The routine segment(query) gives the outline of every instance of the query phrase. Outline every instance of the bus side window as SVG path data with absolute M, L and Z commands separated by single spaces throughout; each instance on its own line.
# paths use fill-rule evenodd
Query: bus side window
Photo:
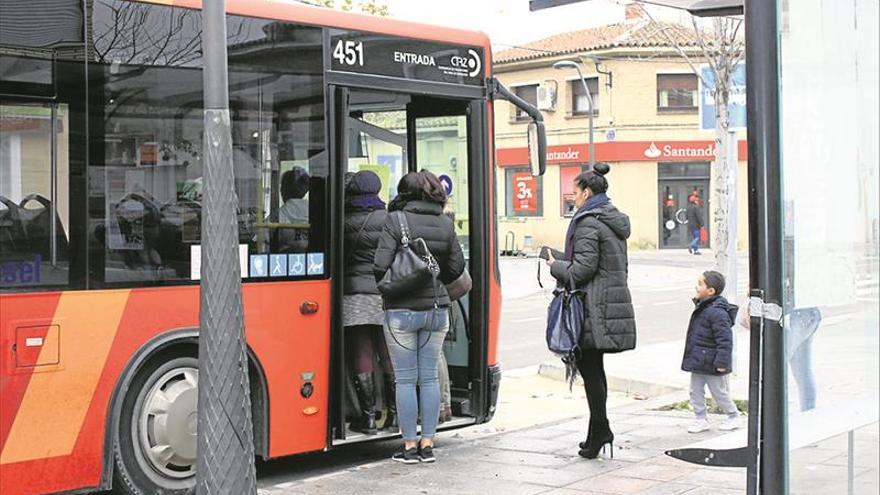
M 89 216 L 90 286 L 139 286 L 173 281 L 188 282 L 192 279 L 191 260 L 200 243 L 203 116 L 199 12 L 180 8 L 101 0 L 93 3 L 94 57 L 88 64 L 94 83 L 90 89 L 90 105 Z M 139 19 L 131 22 L 118 22 L 119 19 Z
M 313 275 L 326 276 L 322 264 L 309 262 L 323 258 L 325 248 L 326 186 L 328 167 L 325 149 L 322 38 L 321 29 L 261 19 L 228 16 L 228 39 L 230 100 L 236 185 L 243 222 L 240 222 L 240 244 L 247 244 L 250 259 L 257 260 L 267 257 L 268 271 L 251 267 L 249 278 L 298 277 Z M 290 41 L 289 56 L 280 48 Z
M 0 181 L 0 291 L 67 286 L 68 280 L 69 252 L 68 240 L 69 226 L 69 167 L 66 148 L 67 144 L 68 114 L 66 105 L 4 105 L 0 106 Z

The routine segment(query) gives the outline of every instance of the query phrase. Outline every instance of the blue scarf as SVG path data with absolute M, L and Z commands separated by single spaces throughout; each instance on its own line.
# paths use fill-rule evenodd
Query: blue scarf
M 573 244 L 576 227 L 577 222 L 582 218 L 584 213 L 609 203 L 611 199 L 604 193 L 600 193 L 592 196 L 576 211 L 568 227 L 566 236 L 565 247 L 565 260 L 572 261 L 574 246 Z
M 346 197 L 346 202 L 345 207 L 346 211 L 366 211 L 383 210 L 386 206 L 379 196 L 375 194 L 362 194 L 360 195 L 350 195 Z

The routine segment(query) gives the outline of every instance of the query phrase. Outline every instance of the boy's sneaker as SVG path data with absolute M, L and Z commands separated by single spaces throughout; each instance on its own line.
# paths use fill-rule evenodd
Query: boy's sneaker
M 710 430 L 710 425 L 707 419 L 698 419 L 689 426 L 687 431 L 690 433 L 699 433 L 704 432 Z
M 734 418 L 729 418 L 725 420 L 722 424 L 718 426 L 718 429 L 722 431 L 734 431 L 740 427 L 740 422 L 738 417 L 732 417 Z
M 402 449 L 391 456 L 392 460 L 405 464 L 416 464 L 420 462 L 420 457 L 418 449 L 415 447 L 408 449 Z
M 419 458 L 420 462 L 427 463 L 432 463 L 436 461 L 436 458 L 433 452 L 433 446 L 429 446 L 420 448 L 419 453 Z

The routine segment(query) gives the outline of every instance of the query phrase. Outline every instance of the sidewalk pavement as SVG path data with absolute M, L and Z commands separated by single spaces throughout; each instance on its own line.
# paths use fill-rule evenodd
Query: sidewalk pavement
M 877 319 L 876 311 L 867 317 L 862 313 L 847 313 L 825 318 L 816 332 L 812 345 L 812 367 L 817 383 L 817 407 L 835 407 L 866 396 L 875 398 L 880 379 L 876 374 L 879 359 L 876 351 L 878 344 Z M 683 339 L 638 347 L 632 351 L 606 357 L 605 364 L 610 390 L 647 397 L 654 397 L 677 390 L 687 390 L 690 376 L 679 368 L 685 343 Z M 735 372 L 730 375 L 730 387 L 732 398 L 739 400 L 748 400 L 749 356 L 749 330 L 736 331 Z M 564 370 L 558 360 L 542 363 L 539 374 L 549 378 L 562 379 Z M 789 371 L 790 411 L 797 411 L 798 385 Z
M 665 456 L 664 451 L 718 435 L 717 430 L 695 435 L 685 432 L 693 416 L 679 411 L 659 411 L 654 408 L 683 399 L 683 395 L 678 393 L 648 401 L 632 401 L 611 410 L 610 419 L 615 433 L 614 458 L 582 459 L 577 454 L 577 443 L 584 438 L 585 419 L 579 418 L 561 420 L 515 431 L 488 436 L 444 446 L 448 433 L 438 435 L 436 453 L 438 460 L 434 465 L 403 465 L 384 459 L 315 478 L 260 486 L 260 495 L 291 494 L 471 494 L 502 493 L 506 495 L 650 494 L 724 495 L 745 493 L 745 468 L 710 468 L 693 465 Z M 390 441 L 388 447 L 396 447 L 398 441 Z

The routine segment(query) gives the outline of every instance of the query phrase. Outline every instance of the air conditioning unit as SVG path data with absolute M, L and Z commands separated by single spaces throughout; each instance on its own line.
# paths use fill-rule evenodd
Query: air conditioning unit
M 539 110 L 546 111 L 555 111 L 556 106 L 557 92 L 556 88 L 554 87 L 544 85 L 540 85 L 537 89 L 537 106 Z

